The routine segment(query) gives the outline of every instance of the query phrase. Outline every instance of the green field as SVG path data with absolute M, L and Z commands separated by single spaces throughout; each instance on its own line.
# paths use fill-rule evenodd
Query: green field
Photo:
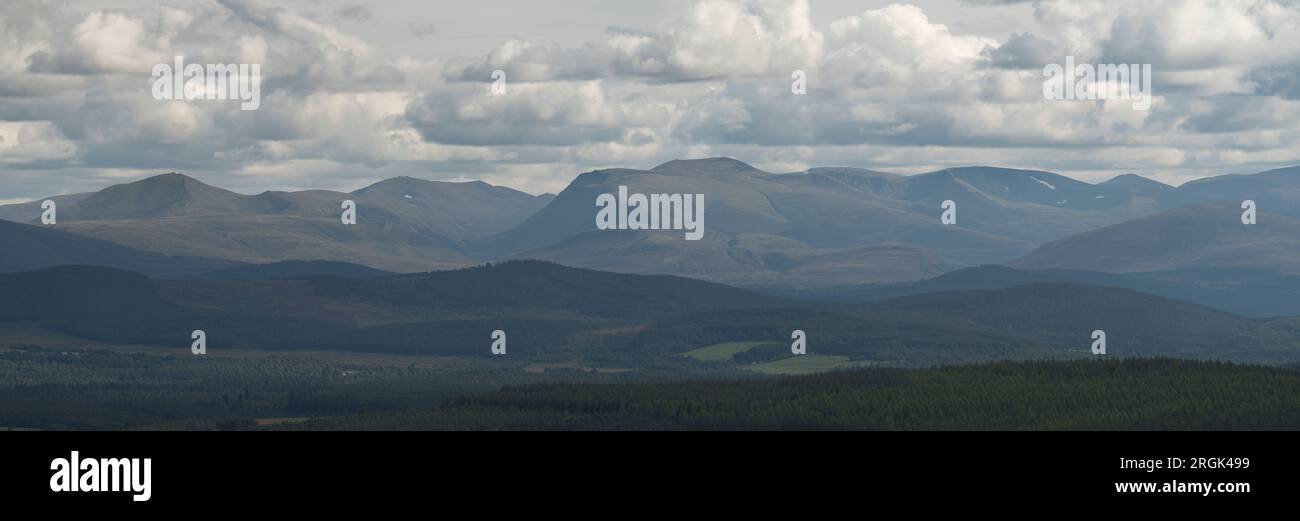
M 766 342 L 730 342 L 712 345 L 696 349 L 683 353 L 681 355 L 703 362 L 714 362 L 727 361 L 731 360 L 734 355 L 747 351 Z
M 767 362 L 745 364 L 741 362 L 740 367 L 757 373 L 769 375 L 802 375 L 858 367 L 864 363 L 852 361 L 848 356 L 826 355 L 800 355 Z M 728 342 L 711 345 L 682 353 L 683 356 L 702 362 L 731 362 L 736 355 L 747 352 L 768 342 L 747 341 L 749 342 Z
M 826 355 L 801 355 L 774 361 L 748 366 L 747 369 L 763 374 L 776 375 L 803 375 L 861 366 L 864 362 L 855 362 L 844 356 Z

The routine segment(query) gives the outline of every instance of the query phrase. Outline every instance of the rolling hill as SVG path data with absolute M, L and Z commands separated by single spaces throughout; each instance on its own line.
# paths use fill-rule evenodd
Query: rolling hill
M 395 274 L 357 264 L 329 261 L 283 261 L 274 263 L 259 265 L 241 266 L 204 273 L 194 277 L 202 279 L 247 280 L 264 280 L 329 276 L 351 278 L 370 278 L 393 275 Z
M 1229 202 L 1239 203 L 1248 199 L 1256 201 L 1262 213 L 1278 213 L 1294 218 L 1300 219 L 1300 165 L 1251 174 L 1233 174 L 1213 177 L 1192 181 L 1180 186 L 1178 191 L 1184 203 Z
M 1003 266 L 989 265 L 953 271 L 934 278 L 915 282 L 853 285 L 799 290 L 771 288 L 762 291 L 775 295 L 792 298 L 850 303 L 869 303 L 903 296 L 952 291 L 1005 289 L 1028 284 L 1065 283 L 1117 287 L 1202 305 L 1245 316 L 1262 318 L 1300 315 L 1300 276 L 1282 274 L 1267 270 L 1251 269 L 1215 268 L 1117 274 L 1074 270 L 1020 270 Z
M 887 300 L 868 306 L 813 306 L 745 311 L 713 311 L 652 322 L 637 334 L 621 339 L 620 350 L 658 349 L 680 354 L 731 342 L 772 343 L 773 349 L 754 348 L 744 356 L 734 355 L 735 362 L 752 363 L 791 359 L 790 338 L 793 330 L 805 330 L 809 355 L 842 357 L 871 365 L 912 366 L 1010 359 L 1066 359 L 1091 357 L 1092 331 L 1103 330 L 1108 334 L 1108 355 L 1114 357 L 1144 357 L 1159 356 L 1277 363 L 1300 359 L 1300 328 L 1294 318 L 1266 319 L 1247 318 L 1201 306 L 1119 288 L 1073 284 L 1034 284 L 1005 289 L 931 293 Z
M 42 210 L 43 202 L 48 199 L 56 203 L 60 207 L 72 205 L 95 194 L 92 193 L 81 193 L 49 197 L 25 203 L 13 204 L 0 206 L 0 220 L 25 223 L 38 223 Z
M 356 277 L 316 276 L 287 280 L 265 281 L 216 281 L 194 280 L 162 281 L 158 285 L 169 300 L 191 306 L 234 311 L 253 308 L 261 313 L 312 319 L 321 318 L 330 309 L 349 309 L 354 317 L 369 316 L 368 324 L 459 318 L 527 317 L 535 318 L 638 321 L 719 309 L 748 309 L 791 305 L 786 300 L 713 283 L 672 276 L 639 276 L 572 268 L 539 261 L 515 261 L 463 269 L 381 277 Z M 351 317 L 337 320 L 351 323 Z
M 0 273 L 29 271 L 65 265 L 86 265 L 103 266 L 135 271 L 158 277 L 182 277 L 237 266 L 236 262 L 195 257 L 171 256 L 140 250 L 117 244 L 81 236 L 44 226 L 35 226 L 0 220 Z
M 1070 269 L 1119 273 L 1214 268 L 1243 268 L 1264 269 L 1290 274 L 1300 274 L 1300 220 L 1273 213 L 1261 213 L 1256 225 L 1242 225 L 1240 202 L 1193 205 L 1107 227 L 1044 245 L 1009 265 L 1023 269 Z
M 1033 284 L 998 290 L 980 290 L 933 293 L 890 299 L 872 306 L 873 310 L 905 313 L 928 317 L 942 317 L 952 325 L 967 325 L 1038 340 L 1082 352 L 1089 351 L 1092 331 L 1104 330 L 1108 337 L 1108 354 L 1116 356 L 1168 356 L 1233 359 L 1262 361 L 1288 359 L 1300 356 L 1300 341 L 1287 321 L 1246 318 L 1198 305 L 1176 301 L 1125 289 L 1074 284 Z
M 669 276 L 638 276 L 582 270 L 538 262 L 513 262 L 461 270 L 363 279 L 325 276 L 277 280 L 151 280 L 137 273 L 104 267 L 68 266 L 0 276 L 0 293 L 32 297 L 8 299 L 0 311 L 0 323 L 28 324 L 97 341 L 176 347 L 188 346 L 191 330 L 206 330 L 212 346 L 282 350 L 314 349 L 419 354 L 485 355 L 489 332 L 502 328 L 521 340 L 519 355 L 578 349 L 583 334 L 608 335 L 653 317 L 721 309 L 749 309 L 791 305 L 784 300 L 705 282 Z

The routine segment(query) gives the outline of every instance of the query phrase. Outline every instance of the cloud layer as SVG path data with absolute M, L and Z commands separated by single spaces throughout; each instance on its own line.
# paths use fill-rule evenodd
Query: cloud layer
M 1300 8 L 1288 1 L 1180 0 L 985 3 L 983 10 L 1033 10 L 1033 23 L 1007 35 L 962 33 L 941 22 L 944 11 L 900 4 L 870 9 L 817 26 L 808 0 L 705 0 L 686 6 L 649 30 L 613 27 L 577 46 L 523 36 L 503 38 L 477 55 L 444 60 L 418 59 L 400 49 L 384 48 L 339 27 L 371 23 L 377 16 L 364 6 L 344 2 L 307 14 L 264 0 L 205 0 L 180 6 L 74 10 L 41 0 L 9 0 L 0 7 L 0 175 L 6 178 L 0 201 L 97 189 L 108 181 L 179 169 L 246 191 L 319 187 L 350 189 L 393 174 L 442 179 L 482 179 L 535 192 L 559 190 L 580 171 L 607 166 L 648 166 L 671 158 L 732 155 L 774 171 L 795 171 L 814 165 L 847 165 L 908 172 L 970 163 L 1047 168 L 1093 181 L 1133 171 L 1174 183 L 1205 175 L 1251 171 L 1300 161 Z M 250 113 L 220 101 L 157 101 L 150 94 L 150 69 L 178 55 L 193 63 L 261 63 L 264 77 L 261 109 Z M 1149 111 L 1134 111 L 1126 101 L 1049 101 L 1042 96 L 1043 65 L 1062 62 L 1068 54 L 1081 63 L 1150 63 L 1155 99 Z M 439 20 L 407 20 L 400 30 L 437 43 Z M 806 95 L 790 90 L 796 70 L 806 77 Z M 505 72 L 505 94 L 493 94 L 494 71 Z

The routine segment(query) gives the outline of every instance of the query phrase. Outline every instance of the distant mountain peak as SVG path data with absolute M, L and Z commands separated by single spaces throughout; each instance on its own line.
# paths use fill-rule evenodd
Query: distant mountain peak
M 67 214 L 70 220 L 104 220 L 146 218 L 224 212 L 239 208 L 249 196 L 245 196 L 206 184 L 190 176 L 173 172 L 154 176 L 130 183 L 111 186 L 88 197 L 69 210 Z
M 361 195 L 370 192 L 393 190 L 399 191 L 410 190 L 438 190 L 464 188 L 470 188 L 480 190 L 501 190 L 514 191 L 513 189 L 495 186 L 481 180 L 463 181 L 454 181 L 432 180 L 408 176 L 400 176 L 381 180 L 351 193 Z
M 1103 183 L 1104 186 L 1122 186 L 1127 187 L 1152 186 L 1162 188 L 1173 188 L 1161 182 L 1132 173 L 1127 173 L 1115 177 Z
M 145 178 L 130 184 L 172 184 L 190 186 L 211 186 L 196 178 L 182 173 L 174 172 L 159 174 Z
M 756 174 L 765 172 L 746 163 L 732 158 L 720 157 L 700 159 L 680 159 L 667 162 L 652 168 L 651 172 L 692 174 L 699 173 L 735 173 Z
M 358 191 L 381 186 L 399 186 L 422 185 L 428 185 L 437 184 L 437 182 L 425 179 L 408 176 L 398 176 L 378 181 Z
M 171 172 L 148 177 L 131 183 L 110 187 L 101 192 L 112 190 L 120 190 L 124 192 L 133 192 L 141 194 L 150 194 L 154 197 L 190 197 L 202 194 L 219 197 L 240 197 L 233 192 L 207 184 L 196 178 L 181 173 Z
M 984 165 L 974 165 L 970 166 L 962 166 L 946 168 L 935 173 L 944 173 L 955 176 L 981 174 L 1036 176 L 1043 176 L 1062 177 L 1057 174 L 1045 171 Z

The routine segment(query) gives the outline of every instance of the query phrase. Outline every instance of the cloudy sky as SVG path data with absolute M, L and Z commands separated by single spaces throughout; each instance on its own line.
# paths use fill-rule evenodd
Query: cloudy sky
M 5 0 L 0 4 L 0 203 L 89 190 L 162 172 L 181 171 L 236 191 L 315 188 L 350 190 L 396 174 L 446 180 L 481 179 L 535 193 L 559 191 L 579 172 L 614 166 L 647 168 L 673 158 L 732 156 L 773 172 L 798 171 L 811 166 L 855 166 L 905 173 L 976 164 L 1047 169 L 1093 182 L 1131 171 L 1175 184 L 1199 177 L 1300 164 L 1300 4 L 1292 0 L 1046 1 L 953 0 L 901 3 L 839 0 L 509 0 L 373 2 L 315 0 L 77 1 Z M 261 109 L 241 112 L 237 102 L 154 100 L 150 72 L 180 54 L 190 63 L 261 63 L 263 84 Z M 1150 110 L 1134 111 L 1128 101 L 1045 100 L 1042 67 L 1070 56 L 1080 63 L 1150 63 L 1155 98 Z M 492 71 L 507 73 L 506 94 L 491 94 Z M 791 73 L 806 72 L 807 94 L 791 93 Z

